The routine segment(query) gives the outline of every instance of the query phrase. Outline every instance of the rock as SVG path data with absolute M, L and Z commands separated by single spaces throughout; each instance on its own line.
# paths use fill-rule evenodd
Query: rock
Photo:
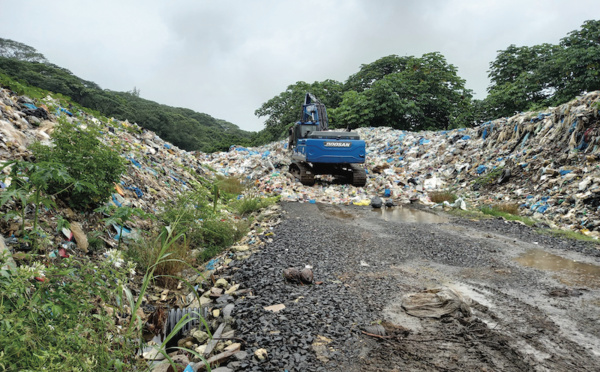
M 236 360 L 241 361 L 245 360 L 248 356 L 248 353 L 245 351 L 240 351 L 238 352 L 237 352 L 233 355 Z
M 215 309 L 212 311 L 212 315 L 214 318 L 218 318 L 220 315 L 220 309 Z
M 205 342 L 205 341 L 209 339 L 209 334 L 205 332 L 200 330 L 196 330 L 196 331 L 192 333 L 192 335 L 200 344 Z
M 235 305 L 233 304 L 227 304 L 223 309 L 223 317 L 226 318 L 231 317 L 233 311 L 235 307 Z
M 226 279 L 220 278 L 215 282 L 215 287 L 220 288 L 226 288 L 230 285 L 229 284 Z
M 269 311 L 276 313 L 286 308 L 284 304 L 275 304 L 277 305 L 273 305 L 265 307 L 264 306 L 264 310 Z
M 177 354 L 179 355 L 172 356 L 171 358 L 175 364 L 183 369 L 184 368 L 188 365 L 190 364 L 190 362 L 187 356 L 182 354 Z M 156 365 L 152 370 L 152 372 L 167 372 L 172 371 L 171 365 L 170 365 L 169 361 L 164 361 Z
M 283 271 L 283 276 L 288 282 L 294 283 L 301 284 L 299 283 L 307 284 L 311 284 L 313 280 L 312 270 L 308 268 L 305 268 L 301 270 L 294 268 L 288 268 Z
M 233 370 L 227 367 L 217 367 L 219 368 L 211 369 L 212 372 L 233 372 Z
M 268 355 L 268 353 L 266 349 L 262 348 L 261 349 L 257 349 L 254 353 L 254 355 L 259 361 L 263 361 L 267 359 Z

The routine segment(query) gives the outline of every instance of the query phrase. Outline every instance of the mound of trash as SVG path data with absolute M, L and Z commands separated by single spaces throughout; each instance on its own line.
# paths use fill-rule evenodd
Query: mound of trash
M 520 214 L 544 221 L 552 227 L 575 230 L 599 238 L 600 218 L 598 211 L 600 204 L 599 137 L 600 131 L 598 113 L 600 92 L 596 91 L 580 97 L 566 104 L 540 112 L 521 113 L 509 118 L 503 118 L 485 123 L 475 128 L 415 132 L 395 130 L 386 127 L 372 128 L 360 128 L 356 130 L 367 143 L 366 167 L 368 175 L 367 186 L 360 188 L 336 183 L 332 177 L 324 176 L 312 187 L 303 186 L 287 172 L 290 161 L 286 140 L 256 148 L 232 147 L 228 153 L 197 154 L 199 160 L 222 174 L 241 176 L 252 180 L 261 192 L 281 194 L 282 200 L 302 202 L 369 205 L 373 197 L 392 198 L 396 204 L 418 201 L 430 205 L 436 205 L 431 200 L 432 192 L 447 191 L 460 197 L 455 206 L 470 207 L 515 204 Z
M 58 116 L 82 123 L 92 122 L 106 126 L 104 141 L 121 149 L 130 166 L 113 198 L 115 205 L 126 203 L 149 210 L 157 201 L 171 198 L 188 189 L 187 181 L 194 177 L 190 172 L 212 177 L 218 174 L 243 178 L 255 187 L 253 192 L 263 195 L 279 194 L 284 201 L 341 204 L 370 205 L 371 198 L 380 197 L 398 204 L 418 202 L 434 206 L 431 196 L 433 192 L 446 191 L 460 197 L 455 206 L 469 207 L 515 204 L 520 214 L 544 221 L 551 226 L 579 231 L 600 238 L 600 160 L 598 139 L 600 133 L 598 113 L 600 91 L 591 92 L 566 104 L 540 112 L 520 113 L 512 117 L 494 120 L 473 128 L 415 132 L 395 130 L 385 127 L 356 129 L 367 145 L 367 185 L 361 188 L 339 183 L 331 176 L 322 176 L 313 187 L 303 186 L 288 171 L 290 158 L 286 140 L 255 148 L 233 147 L 227 152 L 207 153 L 184 151 L 164 141 L 154 133 L 131 123 L 110 119 L 107 124 L 87 115 L 78 117 L 49 97 L 40 108 L 25 97 L 18 97 L 7 90 L 0 90 L 0 160 L 30 157 L 27 147 L 36 140 L 47 141 Z M 48 106 L 57 108 L 51 113 Z

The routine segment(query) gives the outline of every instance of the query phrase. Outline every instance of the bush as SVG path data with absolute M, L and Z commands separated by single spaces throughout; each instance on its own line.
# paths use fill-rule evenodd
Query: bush
M 245 216 L 263 208 L 266 208 L 278 202 L 279 198 L 280 197 L 263 198 L 256 196 L 249 195 L 245 195 L 244 197 L 231 203 L 231 205 L 235 213 L 240 216 Z
M 203 222 L 201 230 L 203 238 L 203 244 L 204 248 L 199 259 L 203 261 L 206 261 L 220 253 L 224 248 L 228 247 L 245 235 L 249 229 L 249 223 L 246 221 L 240 221 L 236 223 L 232 223 L 228 221 L 212 220 Z
M 78 262 L 71 258 L 53 262 L 47 267 L 41 263 L 34 263 L 30 266 L 21 266 L 0 276 L 0 346 L 0 371 L 82 371 L 135 370 L 143 366 L 136 366 L 135 353 L 140 344 L 135 340 L 141 336 L 134 333 L 131 338 L 123 337 L 123 329 L 115 323 L 115 318 L 110 314 L 114 311 L 127 312 L 122 306 L 124 299 L 122 295 L 128 274 L 126 268 L 118 269 L 106 260 L 94 264 L 88 261 Z M 36 281 L 33 277 L 44 277 L 44 282 Z M 0 257 L 0 266 L 4 266 L 5 258 Z
M 430 192 L 429 195 L 430 200 L 435 203 L 444 203 L 442 202 L 447 201 L 450 203 L 454 203 L 457 199 L 456 195 L 448 191 L 437 191 L 435 192 Z
M 62 164 L 66 167 L 74 183 L 67 184 L 54 180 L 48 184 L 48 193 L 53 194 L 65 199 L 71 207 L 79 209 L 88 209 L 105 202 L 113 192 L 114 183 L 118 182 L 126 168 L 123 160 L 117 152 L 101 142 L 98 138 L 100 134 L 97 128 L 91 127 L 85 129 L 61 119 L 60 124 L 51 135 L 54 141 L 54 146 L 47 146 L 37 143 L 32 148 L 37 162 L 44 162 Z
M 176 279 L 168 277 L 177 275 L 188 266 L 187 263 L 191 263 L 188 246 L 186 240 L 182 238 L 177 240 L 172 244 L 166 247 L 159 234 L 152 234 L 146 236 L 135 242 L 129 245 L 126 254 L 132 261 L 136 263 L 138 269 L 143 272 L 147 271 L 151 266 L 158 262 L 153 273 L 157 278 L 158 283 L 163 286 L 169 286 L 177 281 Z M 159 262 L 160 254 L 168 256 Z

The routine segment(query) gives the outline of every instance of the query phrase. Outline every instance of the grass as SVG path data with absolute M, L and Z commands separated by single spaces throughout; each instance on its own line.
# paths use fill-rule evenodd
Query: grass
M 266 208 L 278 202 L 279 197 L 264 198 L 254 195 L 245 195 L 244 197 L 231 203 L 232 209 L 237 215 L 241 217 L 246 216 L 252 213 L 261 209 Z
M 428 194 L 429 197 L 432 202 L 437 203 L 443 203 L 444 201 L 448 201 L 449 203 L 453 203 L 457 200 L 457 196 L 449 191 L 433 191 Z
M 499 178 L 503 171 L 504 167 L 499 167 L 489 171 L 488 173 L 479 177 L 474 181 L 474 185 L 484 186 L 489 185 L 493 183 Z
M 599 240 L 581 233 L 569 230 L 551 229 L 539 229 L 538 232 L 542 234 L 547 234 L 555 237 L 564 238 L 572 240 L 585 241 L 599 243 Z
M 229 194 L 238 195 L 242 193 L 247 187 L 241 182 L 240 178 L 236 177 L 228 177 L 217 175 L 216 178 L 216 182 L 215 182 L 218 187 L 220 191 Z
M 522 216 L 517 215 L 506 211 L 505 207 L 499 208 L 496 206 L 484 206 L 479 209 L 484 214 L 496 217 L 502 217 L 510 221 L 520 221 L 527 225 L 531 227 L 535 225 L 536 221 L 530 218 Z
M 129 245 L 126 254 L 136 265 L 139 270 L 145 272 L 156 263 L 154 270 L 154 274 L 159 277 L 158 282 L 160 286 L 171 287 L 176 280 L 170 277 L 180 274 L 182 270 L 192 263 L 192 259 L 189 256 L 189 249 L 186 239 L 180 239 L 175 241 L 166 249 L 164 249 L 164 244 L 157 234 L 148 235 Z M 160 257 L 166 254 L 169 259 L 158 262 Z

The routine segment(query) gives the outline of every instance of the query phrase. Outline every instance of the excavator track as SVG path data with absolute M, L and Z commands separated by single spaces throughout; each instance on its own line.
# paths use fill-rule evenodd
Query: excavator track
M 301 183 L 306 186 L 313 186 L 315 183 L 315 175 L 310 167 L 301 163 L 296 162 L 290 165 L 290 173 L 300 180 Z
M 356 187 L 363 187 L 365 186 L 367 182 L 367 178 L 365 169 L 358 165 L 354 164 L 351 165 L 352 171 L 352 185 Z

